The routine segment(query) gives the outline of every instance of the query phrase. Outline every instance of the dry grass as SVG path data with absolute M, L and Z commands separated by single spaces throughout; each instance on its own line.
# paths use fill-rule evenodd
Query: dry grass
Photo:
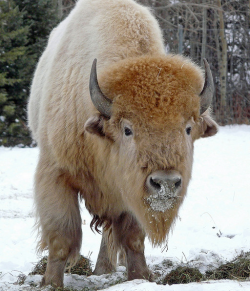
M 227 262 L 223 264 L 217 268 L 208 270 L 205 274 L 201 274 L 197 268 L 194 268 L 187 264 L 186 266 L 179 266 L 164 277 L 160 283 L 161 284 L 170 284 L 168 285 L 177 284 L 183 284 L 187 283 L 204 281 L 211 280 L 229 279 L 234 280 L 245 280 L 250 277 L 250 252 L 243 253 L 243 251 L 239 256 L 235 257 L 232 261 Z
M 79 258 L 79 259 L 75 265 L 69 269 L 64 272 L 74 274 L 80 275 L 84 275 L 89 276 L 93 274 L 91 266 L 90 260 L 86 258 L 81 255 Z M 45 256 L 37 263 L 32 271 L 29 275 L 44 275 L 45 273 L 46 268 L 47 264 L 47 256 Z
M 46 268 L 47 264 L 47 256 L 44 257 L 36 264 L 31 273 L 28 274 L 30 275 L 44 275 L 45 273 Z
M 223 264 L 216 269 L 214 270 L 210 270 L 206 272 L 206 278 L 209 279 L 217 280 L 222 279 L 230 279 L 243 280 L 250 277 L 250 253 L 248 252 L 246 253 L 242 253 L 231 261 L 224 264 Z
M 93 272 L 91 266 L 90 260 L 82 256 L 80 256 L 79 260 L 77 262 L 74 266 L 67 270 L 67 273 L 75 274 L 80 275 L 84 275 L 89 276 L 93 274 Z
M 168 274 L 165 276 L 162 282 L 162 284 L 166 285 L 167 284 L 171 285 L 174 284 L 183 284 L 193 282 L 199 282 L 201 281 L 203 276 L 197 268 L 194 268 L 186 266 L 180 266 L 173 270 Z

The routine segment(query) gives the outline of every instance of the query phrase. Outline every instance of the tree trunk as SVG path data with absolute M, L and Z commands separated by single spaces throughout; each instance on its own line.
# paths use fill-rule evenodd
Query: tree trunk
M 218 15 L 220 27 L 219 33 L 220 37 L 221 47 L 221 51 L 219 61 L 220 78 L 220 82 L 221 88 L 220 87 L 221 99 L 221 105 L 222 107 L 226 107 L 227 101 L 226 97 L 227 83 L 227 39 L 226 41 L 224 22 L 221 0 L 217 0 L 218 6 Z
M 61 19 L 62 19 L 63 13 L 63 7 L 62 0 L 58 0 L 57 2 L 59 3 L 57 4 L 58 6 L 57 10 L 58 8 L 58 18 Z
M 203 7 L 203 11 L 202 28 L 202 43 L 201 60 L 201 65 L 203 65 L 203 60 L 206 56 L 207 37 L 207 8 L 205 7 Z M 206 2 L 206 0 L 203 0 L 203 4 L 207 3 Z

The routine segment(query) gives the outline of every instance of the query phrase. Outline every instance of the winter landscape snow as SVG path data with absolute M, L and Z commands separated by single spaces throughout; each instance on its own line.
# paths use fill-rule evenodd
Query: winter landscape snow
M 147 262 L 150 268 L 163 273 L 169 271 L 163 268 L 164 260 L 170 260 L 175 264 L 190 262 L 203 272 L 209 267 L 216 266 L 239 255 L 243 251 L 250 251 L 250 126 L 244 125 L 220 127 L 219 133 L 215 137 L 197 140 L 195 147 L 193 173 L 186 198 L 181 209 L 173 231 L 169 236 L 166 246 L 153 248 L 147 240 L 145 250 Z M 38 148 L 8 148 L 0 147 L 0 290 L 39 290 L 37 286 L 42 276 L 28 276 L 24 284 L 20 286 L 16 284 L 19 274 L 28 274 L 40 258 L 36 253 L 36 234 L 33 229 L 35 219 L 33 211 L 33 178 L 39 153 Z M 118 267 L 116 273 L 100 276 L 91 276 L 65 275 L 65 286 L 71 286 L 75 288 L 105 289 L 111 291 L 131 290 L 208 291 L 227 291 L 250 290 L 250 280 L 242 282 L 227 280 L 166 286 L 148 282 L 144 280 L 136 280 L 129 282 L 125 282 L 125 267 Z M 81 254 L 90 258 L 94 266 L 97 258 L 101 237 L 100 235 L 91 231 L 89 225 L 91 219 L 82 202 L 83 240 Z

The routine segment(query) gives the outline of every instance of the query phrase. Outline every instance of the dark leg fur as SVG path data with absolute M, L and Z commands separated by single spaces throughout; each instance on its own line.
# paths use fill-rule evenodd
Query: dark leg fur
M 123 213 L 119 218 L 113 221 L 113 233 L 116 243 L 120 245 L 125 251 L 127 260 L 127 264 L 128 280 L 139 279 L 143 279 L 152 280 L 152 274 L 148 268 L 146 262 L 144 254 L 144 246 L 145 234 L 134 217 L 128 213 Z
M 100 275 L 110 273 L 114 271 L 115 271 L 115 267 L 110 260 L 109 256 L 108 255 L 107 238 L 104 236 L 106 235 L 104 230 L 104 232 L 102 238 L 101 244 L 97 261 L 96 266 L 94 272 L 95 275 Z

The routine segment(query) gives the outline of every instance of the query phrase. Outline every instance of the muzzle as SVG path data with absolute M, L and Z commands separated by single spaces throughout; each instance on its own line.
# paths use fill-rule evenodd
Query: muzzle
M 146 186 L 149 196 L 145 200 L 150 207 L 153 211 L 159 211 L 163 212 L 167 210 L 172 208 L 176 202 L 178 198 L 182 188 L 182 177 L 178 171 L 172 170 L 167 171 L 158 171 L 154 172 L 148 176 L 146 182 Z

